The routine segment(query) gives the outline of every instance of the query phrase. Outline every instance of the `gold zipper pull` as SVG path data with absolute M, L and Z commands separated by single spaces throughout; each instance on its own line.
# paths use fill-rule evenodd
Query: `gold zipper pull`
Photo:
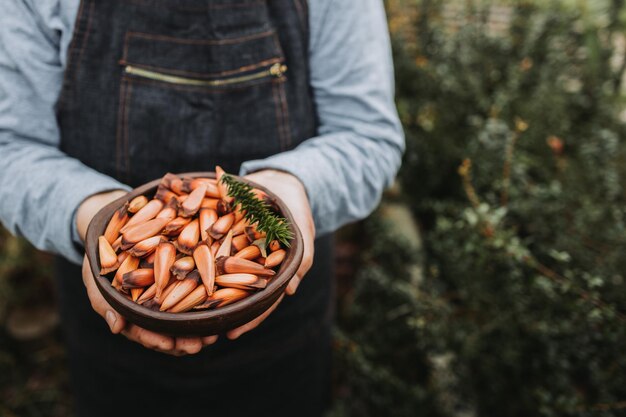
M 286 65 L 278 63 L 276 63 L 270 67 L 270 74 L 275 77 L 279 78 L 283 76 L 286 72 L 288 68 L 287 67 Z

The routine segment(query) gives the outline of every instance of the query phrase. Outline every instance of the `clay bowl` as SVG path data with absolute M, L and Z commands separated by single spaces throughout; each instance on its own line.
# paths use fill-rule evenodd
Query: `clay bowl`
M 268 283 L 267 287 L 235 303 L 216 309 L 182 313 L 172 313 L 153 311 L 126 298 L 115 289 L 108 278 L 99 275 L 100 268 L 98 252 L 98 237 L 103 234 L 108 223 L 115 211 L 128 201 L 139 195 L 144 195 L 151 200 L 161 179 L 155 180 L 137 188 L 106 206 L 98 212 L 89 225 L 86 237 L 86 253 L 90 263 L 95 282 L 102 295 L 113 308 L 129 321 L 141 327 L 157 332 L 174 336 L 205 336 L 218 334 L 233 329 L 250 321 L 262 313 L 272 305 L 283 292 L 289 281 L 295 274 L 301 262 L 303 254 L 303 246 L 302 237 L 288 208 L 276 195 L 266 188 L 240 177 L 235 177 L 266 192 L 275 202 L 281 213 L 290 223 L 295 237 L 291 242 L 291 247 L 287 249 L 287 255 L 276 274 Z M 202 177 L 215 178 L 215 174 L 207 172 L 180 173 L 179 177 Z

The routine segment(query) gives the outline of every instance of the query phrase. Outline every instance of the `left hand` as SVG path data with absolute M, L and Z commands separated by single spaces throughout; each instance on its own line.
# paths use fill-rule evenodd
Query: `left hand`
M 315 226 L 308 198 L 304 186 L 298 178 L 286 172 L 274 170 L 264 170 L 247 175 L 245 178 L 266 187 L 279 197 L 288 207 L 292 214 L 295 222 L 301 233 L 303 240 L 304 253 L 300 266 L 295 275 L 290 281 L 285 291 L 286 295 L 294 295 L 302 279 L 312 266 L 314 255 Z M 269 309 L 253 320 L 228 332 L 227 337 L 232 340 L 257 327 L 273 312 L 284 297 L 283 293 L 279 298 Z
M 176 338 L 154 332 L 140 327 L 129 322 L 112 308 L 104 298 L 96 286 L 87 257 L 85 255 L 82 270 L 83 282 L 86 288 L 88 297 L 95 312 L 104 318 L 113 334 L 121 333 L 130 340 L 143 345 L 144 347 L 172 355 L 179 356 L 197 353 L 205 346 L 215 343 L 218 336 Z M 93 195 L 83 201 L 77 209 L 76 224 L 80 237 L 84 241 L 88 225 L 96 213 L 105 205 L 126 194 L 122 189 Z

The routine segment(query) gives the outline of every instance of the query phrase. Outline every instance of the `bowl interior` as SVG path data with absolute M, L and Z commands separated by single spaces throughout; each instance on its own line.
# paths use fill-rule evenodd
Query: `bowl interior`
M 275 202 L 283 216 L 289 221 L 294 237 L 289 248 L 286 248 L 286 256 L 275 276 L 269 281 L 266 288 L 232 304 L 215 309 L 180 313 L 171 313 L 151 310 L 128 299 L 112 287 L 109 279 L 99 274 L 101 268 L 98 253 L 98 237 L 102 235 L 115 211 L 125 203 L 140 195 L 145 195 L 148 199 L 152 199 L 161 180 L 155 180 L 137 188 L 101 209 L 91 221 L 86 236 L 86 252 L 96 284 L 104 297 L 120 314 L 136 324 L 149 329 L 175 335 L 206 335 L 227 330 L 246 323 L 270 307 L 282 292 L 299 267 L 303 254 L 303 244 L 301 234 L 289 209 L 274 193 L 262 186 L 240 177 L 234 176 L 239 180 L 243 181 L 267 193 Z M 215 174 L 211 172 L 178 173 L 178 177 L 200 177 L 215 178 Z

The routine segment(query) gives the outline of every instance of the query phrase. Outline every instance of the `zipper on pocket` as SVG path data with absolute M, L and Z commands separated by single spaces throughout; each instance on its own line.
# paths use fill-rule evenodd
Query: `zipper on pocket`
M 246 82 L 269 77 L 279 78 L 283 77 L 287 69 L 286 65 L 279 63 L 275 63 L 270 67 L 262 71 L 240 76 L 214 80 L 206 80 L 183 77 L 147 70 L 130 65 L 124 66 L 124 72 L 128 74 L 143 78 L 174 84 L 194 86 L 201 86 L 216 87 L 229 85 Z

